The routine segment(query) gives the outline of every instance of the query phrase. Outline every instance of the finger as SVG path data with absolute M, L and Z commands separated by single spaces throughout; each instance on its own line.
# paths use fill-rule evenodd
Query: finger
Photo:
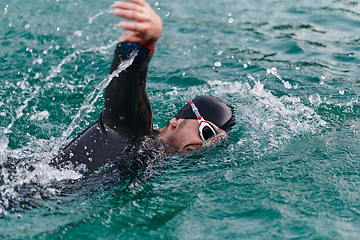
M 131 3 L 137 6 L 143 7 L 146 6 L 147 3 L 145 1 L 139 0 L 125 0 L 128 2 L 133 2 Z M 117 7 L 122 5 L 123 4 L 127 2 L 117 1 L 115 1 L 113 4 L 113 6 Z
M 120 42 L 139 42 L 143 40 L 137 33 L 133 32 L 126 32 L 125 34 L 121 36 L 118 40 Z
M 133 3 L 123 2 L 115 2 L 113 6 L 120 9 L 127 10 L 132 10 L 140 12 L 142 12 L 143 8 L 139 5 Z
M 136 32 L 145 32 L 147 24 L 145 23 L 133 22 L 129 22 L 123 21 L 119 23 L 120 27 L 126 30 Z
M 125 1 L 132 2 L 141 6 L 145 6 L 146 4 L 147 3 L 143 0 L 127 0 Z
M 139 12 L 131 10 L 126 10 L 120 9 L 116 8 L 118 9 L 114 9 L 113 14 L 117 16 L 131 20 L 138 21 L 138 22 L 145 21 L 146 19 L 145 15 Z

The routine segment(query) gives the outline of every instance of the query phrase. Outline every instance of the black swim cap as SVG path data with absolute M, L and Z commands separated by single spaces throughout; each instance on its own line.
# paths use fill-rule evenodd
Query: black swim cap
M 228 132 L 235 124 L 235 119 L 233 107 L 231 106 L 225 101 L 220 98 L 212 96 L 199 96 L 192 100 L 198 109 L 200 114 L 204 119 L 213 123 L 220 128 L 226 132 Z M 188 102 L 175 116 L 175 118 L 190 119 L 197 119 L 195 114 L 192 110 L 191 106 Z

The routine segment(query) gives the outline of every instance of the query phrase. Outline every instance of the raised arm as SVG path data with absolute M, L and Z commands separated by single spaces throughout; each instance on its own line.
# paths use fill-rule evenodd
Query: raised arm
M 128 58 L 133 49 L 137 49 L 138 53 L 132 65 L 111 80 L 105 91 L 104 97 L 105 101 L 105 107 L 99 119 L 80 134 L 72 141 L 56 156 L 51 160 L 51 164 L 60 167 L 81 167 L 84 163 L 90 171 L 94 171 L 108 161 L 113 159 L 121 153 L 123 148 L 133 143 L 143 136 L 150 135 L 152 131 L 152 114 L 150 104 L 145 90 L 148 65 L 162 30 L 162 23 L 160 18 L 151 8 L 147 3 L 142 0 L 128 0 L 128 2 L 114 2 L 115 9 L 113 13 L 117 16 L 122 17 L 135 22 L 131 22 L 121 21 L 120 26 L 129 31 L 119 38 L 120 42 L 117 46 L 110 72 L 111 73 L 118 67 L 121 62 Z
M 150 135 L 152 130 L 152 116 L 150 104 L 145 90 L 148 65 L 156 45 L 158 39 L 161 35 L 162 29 L 162 20 L 144 0 L 130 0 L 127 2 L 114 2 L 115 8 L 114 15 L 135 21 L 133 22 L 121 21 L 120 26 L 128 31 L 118 39 L 121 40 L 116 49 L 110 73 L 116 69 L 122 61 L 128 58 L 133 49 L 137 49 L 138 53 L 132 65 L 113 79 L 105 91 L 105 108 L 102 117 L 103 123 L 120 134 L 135 140 L 139 137 L 146 135 Z

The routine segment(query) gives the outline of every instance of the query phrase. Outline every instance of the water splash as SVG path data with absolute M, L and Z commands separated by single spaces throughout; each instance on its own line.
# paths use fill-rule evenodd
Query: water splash
M 92 47 L 88 49 L 75 51 L 71 54 L 67 55 L 57 66 L 52 67 L 52 68 L 49 73 L 49 74 L 44 80 L 44 81 L 48 81 L 53 78 L 57 76 L 58 73 L 61 73 L 61 70 L 62 66 L 71 61 L 71 59 L 77 58 L 76 57 L 76 56 L 83 53 L 96 52 L 104 53 L 104 51 L 115 46 L 117 43 L 118 42 L 113 42 L 108 45 L 99 47 Z
M 97 14 L 89 18 L 88 23 L 91 24 L 92 24 L 95 19 L 100 16 L 106 13 L 112 13 L 112 9 L 108 9 L 101 11 Z M 111 7 L 114 5 L 109 6 Z
M 22 102 L 23 104 L 16 109 L 16 116 L 8 126 L 0 131 L 0 212 L 0 216 L 7 214 L 6 209 L 15 207 L 20 205 L 24 198 L 22 191 L 30 193 L 26 198 L 30 202 L 38 199 L 42 199 L 42 196 L 51 196 L 57 193 L 57 190 L 51 187 L 52 182 L 66 180 L 77 180 L 83 175 L 73 170 L 61 169 L 61 171 L 53 168 L 47 162 L 53 154 L 57 152 L 61 146 L 86 115 L 93 109 L 96 102 L 102 94 L 103 91 L 113 78 L 118 75 L 132 64 L 137 54 L 137 49 L 131 53 L 129 59 L 122 62 L 114 72 L 107 77 L 87 96 L 70 124 L 62 134 L 61 139 L 53 139 L 48 140 L 34 139 L 31 142 L 31 147 L 25 147 L 20 149 L 14 150 L 7 149 L 9 141 L 5 134 L 10 132 L 15 120 L 20 118 L 24 115 L 23 111 L 31 100 L 39 94 L 39 87 L 34 92 Z M 45 80 L 49 80 L 61 71 L 61 67 L 77 53 L 68 56 L 49 73 Z M 43 111 L 29 117 L 31 121 L 46 118 L 50 115 L 47 111 Z M 114 43 L 108 46 L 97 48 L 92 48 L 81 52 L 91 52 L 95 50 L 104 50 L 114 45 Z M 37 140 L 40 143 L 36 144 Z
M 218 96 L 230 102 L 237 110 L 236 114 L 237 124 L 234 128 L 234 133 L 241 136 L 245 130 L 247 137 L 240 137 L 237 148 L 245 148 L 258 156 L 264 155 L 286 143 L 302 136 L 306 136 L 313 135 L 322 130 L 327 123 L 319 116 L 313 108 L 306 106 L 299 97 L 287 96 L 276 97 L 272 92 L 264 88 L 264 84 L 260 80 L 249 74 L 247 77 L 254 83 L 252 84 L 241 80 L 233 82 L 219 81 L 220 80 L 209 81 L 206 85 L 181 88 L 177 87 L 170 90 L 163 96 L 156 95 L 158 102 L 167 102 L 176 103 L 180 106 L 195 96 L 204 95 L 213 95 Z M 160 108 L 159 113 L 163 114 L 164 110 Z M 174 113 L 178 110 L 175 106 Z M 161 106 L 161 103 L 156 104 Z
M 6 134 L 6 131 L 3 129 L 1 129 L 0 132 L 0 151 L 2 151 L 7 148 L 9 141 L 9 140 L 5 134 Z
M 281 80 L 284 85 L 285 88 L 290 89 L 291 89 L 291 84 L 287 81 L 283 80 L 279 74 L 278 73 L 276 68 L 274 67 L 270 68 L 272 69 L 267 69 L 267 74 L 271 74 L 275 76 L 280 80 Z
M 129 58 L 121 63 L 113 73 L 111 74 L 106 78 L 86 97 L 78 111 L 72 121 L 68 127 L 62 134 L 60 141 L 59 140 L 60 143 L 65 142 L 65 140 L 69 137 L 72 132 L 79 124 L 82 120 L 82 117 L 89 113 L 93 108 L 95 103 L 101 95 L 106 87 L 111 81 L 114 77 L 118 75 L 132 64 L 134 60 L 137 55 L 138 51 L 134 50 L 131 54 Z
M 68 170 L 64 169 L 60 171 L 48 165 L 44 159 L 48 159 L 48 153 L 44 152 L 42 148 L 38 149 L 34 147 L 27 147 L 22 149 L 12 150 L 2 149 L 0 156 L 0 217 L 7 214 L 6 209 L 22 209 L 24 202 L 26 207 L 30 207 L 32 204 L 27 205 L 27 203 L 35 202 L 48 197 L 52 196 L 59 191 L 50 186 L 54 181 L 71 180 L 76 180 L 82 177 L 83 175 L 73 170 Z

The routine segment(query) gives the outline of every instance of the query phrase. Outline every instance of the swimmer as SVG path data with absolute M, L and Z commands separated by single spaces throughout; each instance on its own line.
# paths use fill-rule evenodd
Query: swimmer
M 127 146 L 131 146 L 145 137 L 155 138 L 164 143 L 169 148 L 181 153 L 188 151 L 199 149 L 224 136 L 235 124 L 233 109 L 228 103 L 218 97 L 210 96 L 199 96 L 189 101 L 169 122 L 166 127 L 159 130 L 153 129 L 153 117 L 149 99 L 146 93 L 146 77 L 150 61 L 162 32 L 162 21 L 149 4 L 142 0 L 128 0 L 124 2 L 115 2 L 113 14 L 131 21 L 120 21 L 119 26 L 128 31 L 119 38 L 119 42 L 116 48 L 110 72 L 112 74 L 124 60 L 129 59 L 130 55 L 134 49 L 138 51 L 132 65 L 113 78 L 105 90 L 104 97 L 104 108 L 98 120 L 80 134 L 65 147 L 58 156 L 53 159 L 52 164 L 62 167 L 73 167 L 86 165 L 88 170 L 94 171 L 106 163 L 117 157 Z

